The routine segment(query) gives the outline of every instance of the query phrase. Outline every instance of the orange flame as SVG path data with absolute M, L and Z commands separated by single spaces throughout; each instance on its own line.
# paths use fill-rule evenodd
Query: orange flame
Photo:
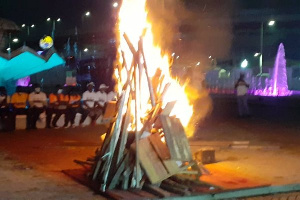
M 118 22 L 119 46 L 118 50 L 119 58 L 119 62 L 122 63 L 126 62 L 127 66 L 123 68 L 116 67 L 115 71 L 115 75 L 118 81 L 118 90 L 120 94 L 127 79 L 128 74 L 127 73 L 133 60 L 133 56 L 123 36 L 125 32 L 136 50 L 138 49 L 138 43 L 145 30 L 147 30 L 143 38 L 143 44 L 146 62 L 147 62 L 149 78 L 153 78 L 159 69 L 161 72 L 159 76 L 154 79 L 161 79 L 160 86 L 155 88 L 156 89 L 155 93 L 161 94 L 165 86 L 170 83 L 170 85 L 162 101 L 164 108 L 168 102 L 177 101 L 170 115 L 179 118 L 183 126 L 187 126 L 193 114 L 193 107 L 190 103 L 185 92 L 185 86 L 181 86 L 177 80 L 171 77 L 170 70 L 169 55 L 162 55 L 162 51 L 160 47 L 154 45 L 154 37 L 152 31 L 152 24 L 147 19 L 148 12 L 146 10 L 146 0 L 123 0 L 123 2 L 119 12 L 119 24 Z M 150 97 L 146 75 L 144 74 L 138 79 L 141 79 L 140 97 L 141 97 L 139 116 L 145 117 L 151 108 Z M 121 53 L 121 52 L 124 52 L 124 61 Z M 130 110 L 134 113 L 134 109 Z

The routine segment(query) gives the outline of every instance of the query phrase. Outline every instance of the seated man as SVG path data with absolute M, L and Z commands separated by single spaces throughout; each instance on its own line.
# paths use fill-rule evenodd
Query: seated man
M 106 92 L 109 87 L 104 84 L 101 84 L 99 87 L 99 91 L 97 92 L 97 96 L 96 107 L 99 111 L 101 116 L 103 114 L 105 110 L 105 106 L 108 100 L 108 96 Z
M 68 94 L 64 94 L 64 92 L 62 88 L 60 88 L 57 92 L 58 101 L 58 105 L 56 106 L 55 113 L 55 117 L 53 119 L 52 124 L 54 128 L 60 128 L 57 126 L 57 122 L 62 115 L 65 114 L 65 122 L 66 124 L 66 119 L 67 107 L 69 102 L 69 98 Z
M 28 129 L 36 129 L 36 123 L 39 118 L 40 114 L 44 112 L 47 104 L 47 98 L 45 93 L 41 91 L 41 88 L 39 84 L 36 84 L 33 86 L 34 90 L 33 92 L 29 94 L 29 101 L 30 107 L 28 111 L 28 117 L 29 123 L 28 121 L 29 126 Z
M 79 113 L 81 114 L 81 118 L 79 124 L 81 127 L 82 125 L 82 124 L 85 120 L 89 113 L 89 112 L 81 107 L 81 97 L 77 90 L 74 88 L 70 90 L 69 97 L 69 101 L 68 108 L 66 116 L 66 119 L 64 127 L 67 128 L 71 126 L 73 128 L 76 126 L 74 125 L 76 114 Z
M 0 119 L 1 125 L 0 123 L 1 128 L 0 129 L 9 130 L 7 124 L 7 119 L 9 119 L 9 108 L 8 103 L 9 101 L 5 87 L 0 87 Z
M 100 116 L 101 112 L 100 110 L 96 108 L 96 103 L 95 103 L 98 99 L 98 95 L 94 92 L 94 88 L 95 86 L 93 82 L 90 82 L 87 86 L 88 89 L 85 93 L 84 91 L 82 99 L 83 101 L 83 107 L 87 112 L 88 110 L 89 116 L 90 116 L 92 120 L 91 124 L 94 125 L 98 117 Z
M 51 123 L 52 121 L 52 126 L 55 127 L 55 126 L 52 120 L 53 114 L 57 113 L 56 112 L 57 106 L 59 105 L 58 98 L 58 91 L 63 88 L 59 85 L 58 84 L 55 88 L 55 92 L 51 93 L 50 92 L 49 98 L 49 102 L 48 106 L 46 110 L 46 128 L 51 128 Z
M 16 122 L 16 115 L 26 115 L 26 128 L 29 128 L 28 114 L 27 110 L 28 111 L 27 107 L 28 95 L 26 92 L 23 92 L 23 88 L 21 86 L 17 86 L 16 91 L 12 96 L 11 99 L 12 115 L 12 130 L 15 130 Z

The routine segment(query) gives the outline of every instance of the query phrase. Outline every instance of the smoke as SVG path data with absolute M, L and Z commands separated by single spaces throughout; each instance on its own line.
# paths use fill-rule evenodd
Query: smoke
M 200 0 L 196 1 L 191 0 L 187 1 L 173 0 L 152 0 L 147 2 L 148 18 L 152 23 L 155 43 L 163 49 L 163 53 L 167 53 L 170 55 L 175 51 L 176 57 L 180 55 L 180 59 L 173 61 L 172 72 L 179 78 L 182 83 L 187 83 L 186 92 L 190 102 L 194 108 L 194 113 L 186 130 L 188 136 L 192 136 L 200 123 L 204 121 L 207 116 L 212 112 L 212 102 L 208 92 L 205 87 L 205 72 L 212 67 L 212 59 L 216 60 L 221 59 L 223 60 L 229 58 L 232 40 L 232 33 L 231 16 L 234 9 L 233 0 L 226 1 L 226 5 L 222 0 Z M 199 61 L 201 64 L 196 66 Z

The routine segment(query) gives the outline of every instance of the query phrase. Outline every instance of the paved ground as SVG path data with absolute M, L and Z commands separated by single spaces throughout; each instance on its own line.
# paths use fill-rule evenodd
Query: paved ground
M 259 148 L 231 150 L 227 149 L 216 151 L 216 157 L 219 163 L 213 165 L 231 172 L 253 177 L 276 185 L 300 182 L 300 146 L 300 139 L 298 135 L 300 131 L 300 118 L 298 100 L 294 99 L 252 99 L 250 107 L 252 111 L 253 117 L 249 119 L 238 119 L 236 110 L 235 99 L 231 97 L 222 98 L 214 96 L 214 109 L 211 116 L 201 123 L 193 140 L 208 141 L 222 141 L 249 140 L 251 146 L 269 147 L 280 146 L 280 148 Z M 19 131 L 12 133 L 0 133 L 0 140 L 0 188 L 0 199 L 100 199 L 104 198 L 95 195 L 85 187 L 78 184 L 61 173 L 61 170 L 79 168 L 72 160 L 77 159 L 84 159 L 94 154 L 96 147 L 100 145 L 100 137 L 104 129 L 104 127 L 92 127 L 69 129 L 26 131 Z

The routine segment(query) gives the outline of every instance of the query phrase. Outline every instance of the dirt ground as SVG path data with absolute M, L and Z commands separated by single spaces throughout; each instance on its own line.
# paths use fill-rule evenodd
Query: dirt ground
M 220 168 L 226 171 L 257 179 L 273 185 L 300 183 L 300 140 L 299 135 L 300 130 L 299 115 L 296 107 L 280 107 L 264 106 L 251 102 L 252 118 L 248 119 L 240 119 L 236 117 L 236 108 L 233 98 L 214 100 L 214 110 L 210 117 L 201 123 L 192 141 L 250 141 L 250 148 L 236 149 L 216 149 L 216 158 L 218 162 L 207 166 L 209 168 Z M 105 199 L 95 194 L 86 187 L 79 184 L 63 174 L 61 170 L 81 168 L 72 161 L 75 159 L 84 160 L 89 156 L 94 155 L 94 151 L 100 144 L 100 136 L 106 130 L 103 126 L 70 129 L 19 131 L 12 133 L 0 133 L 0 199 L 15 199 L 19 200 L 28 199 L 43 199 L 47 200 L 54 199 Z M 272 112 L 276 114 L 266 114 Z

